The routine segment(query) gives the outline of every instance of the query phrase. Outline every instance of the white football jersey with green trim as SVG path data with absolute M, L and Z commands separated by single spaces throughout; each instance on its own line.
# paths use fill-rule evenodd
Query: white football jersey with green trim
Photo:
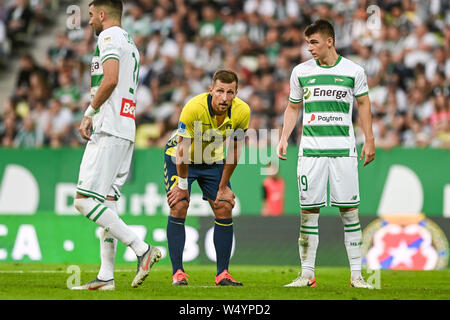
M 302 135 L 300 145 L 299 156 L 325 156 L 329 157 L 346 156 L 357 157 L 352 119 L 352 113 L 354 98 L 367 94 L 369 90 L 365 73 L 362 67 L 340 55 L 334 66 L 320 66 L 316 60 L 312 59 L 298 65 L 292 70 L 290 81 L 290 92 L 289 101 L 293 103 L 299 103 L 303 101 L 304 106 Z
M 94 97 L 104 77 L 103 70 L 103 63 L 110 59 L 115 59 L 119 61 L 119 73 L 118 82 L 111 95 L 99 109 L 93 118 L 93 128 L 94 132 L 104 132 L 125 139 L 130 140 L 134 142 L 136 129 L 135 124 L 136 90 L 139 77 L 139 63 L 140 57 L 139 52 L 131 36 L 123 29 L 117 26 L 113 26 L 104 30 L 99 34 L 96 48 L 93 57 L 91 67 L 91 100 Z

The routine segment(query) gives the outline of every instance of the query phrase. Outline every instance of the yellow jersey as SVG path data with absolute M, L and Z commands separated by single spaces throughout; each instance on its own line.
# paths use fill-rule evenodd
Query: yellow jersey
M 249 105 L 238 97 L 233 98 L 231 107 L 227 110 L 227 114 L 222 124 L 218 126 L 216 118 L 211 104 L 212 96 L 207 92 L 198 95 L 189 100 L 183 108 L 179 119 L 178 128 L 166 144 L 165 154 L 176 157 L 176 151 L 178 140 L 178 136 L 185 138 L 190 138 L 192 143 L 190 149 L 190 161 L 193 163 L 210 163 L 221 162 L 224 158 L 224 144 L 227 137 L 234 136 L 234 138 L 244 137 L 244 133 L 248 128 L 250 120 L 250 109 Z

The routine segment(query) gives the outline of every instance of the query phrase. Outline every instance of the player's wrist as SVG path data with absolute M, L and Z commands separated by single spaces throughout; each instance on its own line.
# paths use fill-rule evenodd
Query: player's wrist
M 187 190 L 188 188 L 188 178 L 183 178 L 179 177 L 178 182 L 178 187 L 182 190 Z
M 84 114 L 85 117 L 92 118 L 94 115 L 96 111 L 92 106 L 93 105 L 89 105 Z

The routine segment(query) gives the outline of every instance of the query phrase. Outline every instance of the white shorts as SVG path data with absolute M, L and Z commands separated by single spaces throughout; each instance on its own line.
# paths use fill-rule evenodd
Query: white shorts
M 327 205 L 327 187 L 329 183 L 330 201 L 330 205 L 337 207 L 357 207 L 360 201 L 358 177 L 358 161 L 356 157 L 299 157 L 297 172 L 299 192 L 300 206 L 303 209 L 321 208 Z
M 91 134 L 91 140 L 87 143 L 80 167 L 77 189 L 77 193 L 94 198 L 102 202 L 109 196 L 114 196 L 117 200 L 120 196 L 120 189 L 125 182 L 128 175 L 134 148 L 134 142 L 104 133 Z

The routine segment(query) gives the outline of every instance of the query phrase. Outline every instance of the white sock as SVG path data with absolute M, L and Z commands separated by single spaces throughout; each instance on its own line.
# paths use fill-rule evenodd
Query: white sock
M 116 254 L 117 244 L 117 239 L 113 237 L 109 231 L 103 230 L 100 237 L 100 248 L 101 264 L 100 269 L 98 273 L 97 278 L 101 280 L 109 280 L 114 278 L 114 262 Z M 112 201 L 106 200 L 104 203 L 108 208 L 117 213 L 116 201 Z
M 302 272 L 302 277 L 309 279 L 313 279 L 315 276 L 314 269 L 315 271 L 315 263 L 316 253 L 319 241 L 319 235 L 318 224 L 319 214 L 313 213 L 309 214 L 301 213 L 301 221 L 299 242 L 299 250 L 301 262 Z
M 351 271 L 351 279 L 354 280 L 361 278 L 362 250 L 361 248 L 362 244 L 362 236 L 361 227 L 359 221 L 358 212 L 358 208 L 348 212 L 341 212 L 341 216 L 344 226 L 344 239 Z
M 103 204 L 91 198 L 81 198 L 75 199 L 74 203 L 77 210 L 85 215 L 89 219 L 93 221 L 98 225 L 102 227 L 120 241 L 133 249 L 137 256 L 143 255 L 148 250 L 148 245 L 140 239 L 137 236 L 123 221 L 116 213 Z

